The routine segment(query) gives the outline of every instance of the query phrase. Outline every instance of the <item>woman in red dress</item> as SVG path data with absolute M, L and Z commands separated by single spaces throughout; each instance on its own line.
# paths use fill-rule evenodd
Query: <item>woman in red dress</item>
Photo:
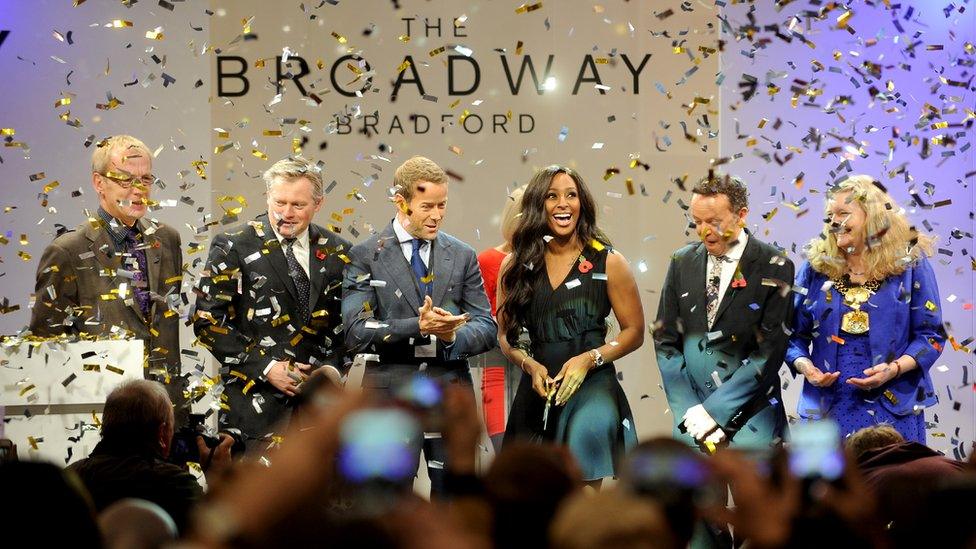
M 482 395 L 484 416 L 488 435 L 496 452 L 499 451 L 507 420 L 506 411 L 515 393 L 515 385 L 520 377 L 514 365 L 496 348 L 486 354 L 486 364 L 482 376 Z M 478 259 L 484 282 L 484 286 L 491 306 L 492 315 L 496 315 L 496 301 L 497 277 L 502 261 L 511 251 L 511 240 L 521 215 L 521 199 L 525 189 L 524 185 L 512 191 L 508 196 L 501 215 L 500 225 L 503 242 L 480 253 Z

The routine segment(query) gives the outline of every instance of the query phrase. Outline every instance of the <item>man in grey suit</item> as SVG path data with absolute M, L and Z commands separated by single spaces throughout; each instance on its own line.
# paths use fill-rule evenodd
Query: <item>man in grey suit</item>
M 176 409 L 177 426 L 181 425 L 188 413 L 182 391 L 184 381 L 180 376 L 179 307 L 181 303 L 182 260 L 180 236 L 174 228 L 144 217 L 148 210 L 151 191 L 158 180 L 152 173 L 152 153 L 142 141 L 127 135 L 117 135 L 98 142 L 92 156 L 92 184 L 99 201 L 98 212 L 74 230 L 63 232 L 46 248 L 38 265 L 30 327 L 32 334 L 43 337 L 86 334 L 102 337 L 128 336 L 144 340 L 147 376 L 165 384 Z
M 322 369 L 337 380 L 345 361 L 340 308 L 342 273 L 351 244 L 332 231 L 311 222 L 324 203 L 322 179 L 317 166 L 300 157 L 282 159 L 264 173 L 267 190 L 267 212 L 213 239 L 206 269 L 201 278 L 193 321 L 195 334 L 220 362 L 228 408 L 220 416 L 221 427 L 238 428 L 248 440 L 269 440 L 288 418 L 302 383 L 313 371 Z
M 701 242 L 688 245 L 674 253 L 662 291 L 656 324 L 655 343 L 658 365 L 675 424 L 675 437 L 685 442 L 710 447 L 726 441 L 740 447 L 766 447 L 781 440 L 786 424 L 778 374 L 788 342 L 787 328 L 793 319 L 790 291 L 794 275 L 793 263 L 777 249 L 761 241 L 744 229 L 748 210 L 748 194 L 744 183 L 735 178 L 710 175 L 695 186 L 689 212 Z
M 364 379 L 364 385 L 390 392 L 419 371 L 444 383 L 461 383 L 470 387 L 471 381 L 466 358 L 484 352 L 495 346 L 497 327 L 491 316 L 475 251 L 468 245 L 440 230 L 446 212 L 448 188 L 447 175 L 437 164 L 427 158 L 416 156 L 403 163 L 394 174 L 396 217 L 379 233 L 353 247 L 343 282 L 342 316 L 349 353 L 379 354 L 378 364 L 368 364 Z M 439 437 L 427 436 L 423 444 L 434 495 L 443 493 L 444 450 Z

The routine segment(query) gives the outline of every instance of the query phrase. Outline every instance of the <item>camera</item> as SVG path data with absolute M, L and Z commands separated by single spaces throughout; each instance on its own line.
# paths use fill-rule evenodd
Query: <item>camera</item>
M 201 414 L 190 414 L 187 424 L 182 426 L 174 432 L 170 451 L 169 462 L 182 466 L 189 462 L 196 463 L 203 465 L 197 442 L 197 436 L 202 436 L 207 447 L 212 451 L 220 444 L 220 438 L 212 435 L 204 425 L 205 415 Z M 226 429 L 223 433 L 232 437 L 234 441 L 231 451 L 232 456 L 236 457 L 244 452 L 245 448 L 244 435 L 237 429 Z

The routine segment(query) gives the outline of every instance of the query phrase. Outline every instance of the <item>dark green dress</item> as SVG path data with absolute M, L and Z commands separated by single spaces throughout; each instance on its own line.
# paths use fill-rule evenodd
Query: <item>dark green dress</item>
M 523 374 L 511 410 L 505 436 L 506 443 L 511 440 L 553 441 L 567 446 L 578 461 L 586 481 L 614 476 L 620 457 L 637 442 L 633 416 L 612 362 L 590 370 L 581 386 L 564 406 L 551 406 L 547 426 L 543 430 L 544 399 L 532 390 L 531 376 Z M 557 288 L 552 288 L 545 267 L 536 285 L 530 307 L 528 327 L 533 358 L 546 366 L 550 376 L 556 376 L 568 359 L 604 344 L 607 331 L 606 320 L 612 309 L 607 291 L 606 261 L 609 247 L 598 251 L 589 245 Z

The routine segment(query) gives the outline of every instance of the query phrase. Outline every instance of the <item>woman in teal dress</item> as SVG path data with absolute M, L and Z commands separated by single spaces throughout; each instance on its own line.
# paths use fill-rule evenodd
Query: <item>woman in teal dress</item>
M 504 440 L 525 439 L 566 444 L 579 463 L 585 480 L 598 484 L 603 478 L 615 475 L 617 461 L 637 440 L 632 413 L 612 362 L 636 350 L 643 342 L 644 317 L 636 283 L 624 257 L 611 249 L 609 240 L 596 224 L 596 204 L 579 174 L 567 168 L 554 165 L 535 174 L 523 195 L 522 219 L 512 241 L 513 250 L 501 267 L 497 295 L 500 350 L 524 371 L 511 410 Z M 612 341 L 607 342 L 607 318 L 612 310 L 621 330 Z M 513 346 L 522 330 L 529 332 L 529 350 Z

